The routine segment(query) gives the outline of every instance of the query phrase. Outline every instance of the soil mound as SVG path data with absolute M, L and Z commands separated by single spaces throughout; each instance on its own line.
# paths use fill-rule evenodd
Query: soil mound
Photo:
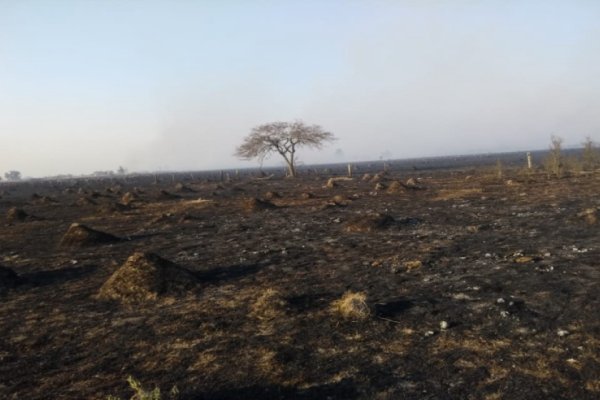
M 15 287 L 21 283 L 21 278 L 11 269 L 7 267 L 0 265 L 0 293 L 7 290 Z
M 244 200 L 243 205 L 244 210 L 248 212 L 253 212 L 265 210 L 272 209 L 276 208 L 277 206 L 269 201 L 263 200 L 256 198 L 250 198 Z
M 121 203 L 127 206 L 128 206 L 137 201 L 139 201 L 139 199 L 137 195 L 131 192 L 128 192 L 124 194 L 121 199 Z
M 197 277 L 192 272 L 154 254 L 148 253 L 136 252 L 128 258 L 124 264 L 106 281 L 100 289 L 97 298 L 105 300 L 115 300 L 125 303 L 137 303 L 157 299 L 160 295 L 171 294 L 181 294 L 195 286 L 198 282 Z
M 183 193 L 187 192 L 188 193 L 195 192 L 195 190 L 186 185 L 182 183 L 177 183 L 175 186 L 175 191 Z
M 13 207 L 8 210 L 7 215 L 7 219 L 9 223 L 19 222 L 23 222 L 29 219 L 31 219 L 31 216 L 22 209 L 17 207 Z
M 389 227 L 395 223 L 394 218 L 389 215 L 385 214 L 375 213 L 377 214 L 371 214 L 357 218 L 351 221 L 346 224 L 346 232 L 371 232 L 385 229 Z
M 117 213 L 124 212 L 130 210 L 130 207 L 124 204 L 117 202 L 110 202 L 112 203 L 104 204 L 99 210 L 103 213 Z
M 120 241 L 121 239 L 113 235 L 93 229 L 78 223 L 73 223 L 62 238 L 60 245 L 67 247 L 77 247 L 90 246 L 102 244 L 113 243 Z
M 159 198 L 164 199 L 178 199 L 182 197 L 176 194 L 172 193 L 171 193 L 166 190 L 162 189 L 159 193 Z
M 277 199 L 282 197 L 280 193 L 274 191 L 270 191 L 265 193 L 265 198 L 269 200 L 273 199 Z
M 390 184 L 387 191 L 390 195 L 391 194 L 397 193 L 403 190 L 403 185 L 398 181 L 394 181 L 390 183 Z

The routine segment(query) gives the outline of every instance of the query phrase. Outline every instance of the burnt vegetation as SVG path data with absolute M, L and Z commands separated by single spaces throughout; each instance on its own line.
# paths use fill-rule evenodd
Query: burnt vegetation
M 296 172 L 296 179 L 243 174 L 226 180 L 218 176 L 179 174 L 176 178 L 123 176 L 109 179 L 5 183 L 0 201 L 0 265 L 0 398 L 12 399 L 131 397 L 132 388 L 160 388 L 182 399 L 521 399 L 548 398 L 597 399 L 600 394 L 600 282 L 598 228 L 600 178 L 594 152 L 587 153 L 584 169 L 572 171 L 557 150 L 547 164 L 530 170 L 505 160 L 499 175 L 495 166 L 434 169 L 356 168 L 353 178 L 345 177 L 345 168 Z

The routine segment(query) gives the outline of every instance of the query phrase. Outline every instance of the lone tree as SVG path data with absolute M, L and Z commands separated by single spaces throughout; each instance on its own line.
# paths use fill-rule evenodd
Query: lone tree
M 21 172 L 14 170 L 10 170 L 12 171 L 5 172 L 4 177 L 5 175 L 6 180 L 13 181 L 17 181 L 21 180 Z
M 296 156 L 297 147 L 301 146 L 320 149 L 325 142 L 336 140 L 333 134 L 324 130 L 318 125 L 307 126 L 301 121 L 295 122 L 274 122 L 258 126 L 252 129 L 251 133 L 245 138 L 243 144 L 237 148 L 235 155 L 243 159 L 252 159 L 256 158 L 262 163 L 264 159 L 274 152 L 279 153 L 284 159 L 287 165 L 287 175 L 295 178 L 297 174 L 296 167 Z

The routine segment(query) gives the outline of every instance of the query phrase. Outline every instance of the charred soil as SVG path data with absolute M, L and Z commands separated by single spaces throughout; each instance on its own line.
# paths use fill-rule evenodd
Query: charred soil
M 0 263 L 5 267 L 0 295 L 0 399 L 105 399 L 109 395 L 131 397 L 126 379 L 130 374 L 149 388 L 159 387 L 165 392 L 177 385 L 182 399 L 599 399 L 600 395 L 600 223 L 596 223 L 600 189 L 600 173 L 554 179 L 507 170 L 500 181 L 491 171 L 453 171 L 377 174 L 379 186 L 367 179 L 336 179 L 328 186 L 329 176 L 308 175 L 295 179 L 249 179 L 214 182 L 190 178 L 173 187 L 173 182 L 147 184 L 130 177 L 119 182 L 64 182 L 6 185 L 0 204 Z M 82 193 L 95 194 L 92 201 L 80 201 Z

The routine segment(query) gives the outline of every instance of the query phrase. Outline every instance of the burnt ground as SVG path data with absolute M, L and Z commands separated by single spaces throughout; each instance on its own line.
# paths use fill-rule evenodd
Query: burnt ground
M 0 397 L 10 399 L 104 399 L 109 395 L 131 397 L 126 379 L 130 374 L 148 388 L 160 387 L 164 394 L 176 385 L 183 399 L 596 399 L 600 397 L 600 262 L 599 223 L 595 223 L 600 191 L 600 174 L 588 174 L 552 180 L 541 174 L 521 175 L 514 171 L 499 179 L 488 170 L 393 173 L 382 177 L 383 188 L 357 177 L 326 187 L 329 176 L 307 176 L 296 179 L 249 179 L 224 183 L 189 180 L 178 186 L 171 182 L 139 185 L 133 177 L 118 183 L 108 181 L 5 185 L 0 200 L 0 263 L 19 274 L 19 283 L 0 292 Z M 97 299 L 99 289 L 130 255 L 139 251 L 152 252 L 195 273 L 199 284 L 183 293 L 167 293 L 136 305 Z M 60 242 L 73 222 L 116 236 L 116 241 L 64 247 Z M 365 293 L 370 313 L 366 318 L 344 318 L 330 305 L 348 291 Z M 4 218 L 12 207 L 22 208 L 30 217 L 9 221 Z M 267 197 L 276 207 L 255 205 L 247 199 Z M 405 183 L 412 176 L 416 185 L 397 185 L 389 194 L 386 189 L 395 179 Z M 373 223 L 360 218 L 378 213 Z

